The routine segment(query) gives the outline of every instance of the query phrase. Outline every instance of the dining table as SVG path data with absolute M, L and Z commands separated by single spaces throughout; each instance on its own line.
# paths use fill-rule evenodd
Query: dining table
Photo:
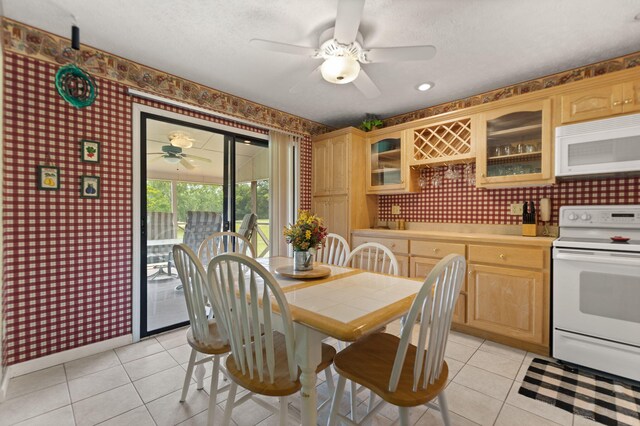
M 422 285 L 424 280 L 371 272 L 364 270 L 338 266 L 314 263 L 314 268 L 321 269 L 329 273 L 325 277 L 313 279 L 305 278 L 310 274 L 280 273 L 284 270 L 290 272 L 293 262 L 293 258 L 283 257 L 255 259 L 274 275 L 288 302 L 294 323 L 296 360 L 301 371 L 301 419 L 303 426 L 317 425 L 317 416 L 316 369 L 321 359 L 321 345 L 323 340 L 329 337 L 348 342 L 354 341 L 362 336 L 379 329 L 407 313 L 415 296 Z

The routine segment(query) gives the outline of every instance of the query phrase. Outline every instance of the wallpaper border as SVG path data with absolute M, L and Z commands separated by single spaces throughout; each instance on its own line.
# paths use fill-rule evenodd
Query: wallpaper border
M 565 71 L 511 85 L 461 99 L 447 102 L 437 105 L 397 115 L 383 119 L 385 127 L 387 127 L 462 109 L 544 89 L 603 75 L 613 72 L 640 66 L 640 51 L 630 54 Z
M 83 44 L 76 63 L 96 77 L 100 77 L 151 93 L 187 103 L 275 129 L 306 135 L 312 135 L 324 133 L 333 129 L 325 125 L 241 98 L 135 62 Z M 75 51 L 71 49 L 69 39 L 52 34 L 45 31 L 2 17 L 3 46 L 5 50 L 56 64 L 65 64 L 71 62 L 76 55 Z

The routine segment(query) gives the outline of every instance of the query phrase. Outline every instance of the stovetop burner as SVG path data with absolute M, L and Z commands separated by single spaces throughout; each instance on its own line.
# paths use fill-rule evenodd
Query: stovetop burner
M 640 252 L 640 239 L 630 239 L 625 242 L 617 242 L 610 239 L 598 238 L 561 237 L 553 243 L 554 247 L 602 250 L 617 251 L 636 252 Z
M 640 252 L 640 205 L 597 205 L 595 206 L 565 206 L 560 208 L 560 237 L 553 243 L 554 247 L 631 252 Z

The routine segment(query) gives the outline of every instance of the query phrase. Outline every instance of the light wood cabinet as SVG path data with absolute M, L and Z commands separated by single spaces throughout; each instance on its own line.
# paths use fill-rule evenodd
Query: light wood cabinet
M 334 196 L 326 196 L 314 197 L 314 213 L 323 219 L 325 225 L 330 232 L 338 234 L 342 236 L 349 235 L 349 230 L 348 221 L 344 220 L 349 216 L 349 199 L 347 195 L 338 195 Z
M 425 232 L 411 232 L 411 239 L 403 237 L 410 231 L 392 231 L 358 230 L 352 237 L 353 247 L 366 242 L 378 242 L 391 249 L 401 264 L 408 260 L 408 277 L 424 279 L 440 260 L 450 254 L 464 255 L 467 262 L 467 273 L 454 311 L 452 329 L 544 355 L 549 354 L 551 239 L 486 235 L 485 239 L 473 234 L 455 234 L 448 238 L 440 232 L 432 236 Z
M 405 137 L 408 142 L 408 166 L 433 166 L 473 161 L 475 157 L 475 147 L 472 135 L 475 130 L 475 117 L 468 116 L 444 121 L 426 124 L 405 130 Z
M 412 192 L 419 191 L 417 180 L 418 176 L 417 172 L 409 168 L 407 164 L 407 144 L 404 138 L 404 131 L 390 131 L 384 129 L 379 131 L 373 132 L 367 137 L 367 156 L 368 160 L 366 164 L 366 193 L 371 194 L 386 194 Z
M 397 259 L 399 268 L 399 275 L 407 277 L 409 276 L 409 270 L 410 266 L 409 257 L 409 242 L 407 239 L 395 238 L 388 238 L 364 236 L 352 236 L 352 250 L 358 246 L 370 242 L 378 243 L 390 249 Z
M 363 173 L 366 153 L 364 133 L 354 128 L 347 128 L 321 135 L 312 140 L 312 212 L 323 218 L 329 232 L 339 234 L 349 241 L 352 229 L 361 228 L 367 228 L 372 224 L 376 209 L 374 197 L 365 195 L 365 181 Z
M 465 256 L 466 247 L 465 244 L 453 243 L 438 241 L 410 240 L 410 277 L 421 278 L 426 278 L 436 264 L 443 258 L 450 254 L 457 254 Z M 453 314 L 453 323 L 466 324 L 466 298 L 467 292 L 465 279 Z
M 468 247 L 468 293 L 467 320 L 469 326 L 512 339 L 548 348 L 549 306 L 549 249 L 537 247 L 477 245 L 471 243 Z
M 340 135 L 312 143 L 312 192 L 314 196 L 320 196 L 338 194 L 346 194 L 349 190 L 349 170 L 351 138 L 347 135 Z
M 415 256 L 410 256 L 410 277 L 419 278 L 425 278 L 437 264 L 441 259 Z M 452 317 L 453 323 L 466 324 L 466 315 L 467 309 L 466 302 L 467 298 L 466 283 L 466 279 L 461 289 Z M 464 249 L 462 254 L 464 255 Z
M 491 110 L 479 114 L 476 135 L 476 186 L 481 187 L 499 187 L 548 183 L 554 182 L 552 167 L 552 152 L 551 101 L 546 99 Z
M 618 114 L 640 111 L 640 80 L 617 84 L 615 84 L 599 87 L 590 87 L 565 94 L 560 97 L 561 109 L 561 121 L 563 124 L 592 119 L 603 118 Z
M 513 268 L 478 265 L 471 263 L 468 266 L 468 293 L 469 297 L 468 314 L 469 326 L 537 344 L 544 344 L 543 322 L 543 274 L 537 271 L 523 270 Z

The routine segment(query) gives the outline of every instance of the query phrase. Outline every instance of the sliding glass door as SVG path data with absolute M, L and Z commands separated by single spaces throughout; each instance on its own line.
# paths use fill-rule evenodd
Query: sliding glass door
M 267 141 L 222 131 L 211 127 L 142 112 L 140 123 L 142 169 L 141 190 L 141 226 L 140 337 L 164 331 L 187 324 L 188 319 L 182 286 L 174 266 L 171 251 L 174 244 L 185 243 L 195 251 L 207 235 L 224 230 L 238 230 L 244 216 L 253 213 L 259 216 L 263 223 L 269 223 L 269 212 L 264 210 L 262 198 L 268 199 L 269 175 Z M 268 253 L 268 240 L 262 246 L 264 254 Z M 257 245 L 262 240 L 253 237 Z

